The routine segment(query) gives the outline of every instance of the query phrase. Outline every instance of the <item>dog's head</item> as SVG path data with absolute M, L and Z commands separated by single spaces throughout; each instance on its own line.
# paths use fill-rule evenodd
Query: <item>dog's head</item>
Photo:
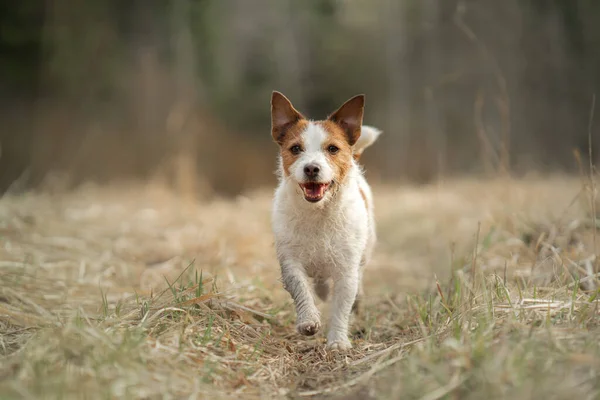
M 293 180 L 302 190 L 305 200 L 316 203 L 328 198 L 336 191 L 338 186 L 344 183 L 346 177 L 353 165 L 353 147 L 360 137 L 364 106 L 364 95 L 355 96 L 346 102 L 325 120 L 313 121 L 307 119 L 295 109 L 289 100 L 282 94 L 276 91 L 272 93 L 271 108 L 272 130 L 273 138 L 280 148 L 282 172 L 285 178 Z

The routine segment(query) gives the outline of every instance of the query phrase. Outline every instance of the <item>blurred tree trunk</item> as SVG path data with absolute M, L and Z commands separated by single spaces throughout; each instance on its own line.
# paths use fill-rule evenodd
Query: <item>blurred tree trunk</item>
M 385 166 L 387 176 L 397 178 L 407 176 L 408 162 L 411 128 L 410 111 L 410 65 L 406 57 L 408 33 L 406 29 L 405 3 L 392 0 L 383 0 L 381 10 L 381 21 L 383 21 L 385 50 L 385 72 L 389 79 L 387 103 L 388 108 L 386 129 L 389 137 L 385 152 Z
M 274 54 L 274 59 L 276 66 L 276 80 L 277 84 L 293 102 L 295 107 L 300 110 L 305 110 L 305 99 L 303 79 L 305 72 L 308 54 L 301 48 L 302 38 L 308 37 L 303 30 L 305 11 L 306 6 L 293 0 L 270 0 L 271 18 L 275 27 Z
M 442 55 L 444 39 L 442 32 L 441 18 L 438 0 L 424 0 L 422 6 L 424 9 L 424 19 L 427 26 L 431 27 L 428 37 L 430 38 L 429 43 L 426 47 L 424 54 L 424 58 L 426 79 L 426 84 L 424 92 L 426 112 L 426 130 L 433 148 L 432 155 L 435 160 L 435 174 L 438 180 L 442 180 L 446 169 L 447 145 L 447 133 L 441 123 L 439 113 L 438 104 L 439 100 L 437 95 L 439 82 L 441 81 Z
M 192 201 L 197 199 L 200 180 L 198 174 L 198 148 L 202 132 L 196 119 L 197 101 L 198 90 L 201 90 L 200 81 L 197 77 L 197 53 L 194 48 L 191 27 L 191 5 L 190 0 L 179 0 L 173 2 L 171 23 L 172 31 L 172 45 L 175 55 L 173 71 L 175 84 L 175 102 L 170 112 L 167 122 L 167 133 L 175 143 L 176 163 L 176 184 L 178 192 L 186 199 Z
M 40 97 L 36 99 L 33 114 L 33 133 L 31 143 L 31 153 L 30 174 L 31 184 L 37 186 L 46 179 L 49 171 L 64 170 L 66 166 L 66 158 L 77 150 L 72 147 L 73 133 L 76 127 L 81 128 L 78 123 L 81 114 L 75 106 L 73 95 L 68 85 L 74 85 L 72 81 L 61 80 L 61 75 L 69 74 L 71 67 L 76 77 L 81 55 L 76 54 L 71 57 L 71 62 L 67 64 L 66 49 L 60 47 L 61 41 L 60 34 L 71 40 L 71 35 L 78 30 L 70 16 L 67 1 L 55 0 L 44 0 L 45 14 L 44 25 L 42 29 L 42 55 L 39 69 Z M 70 94 L 69 99 L 58 98 L 49 93 L 54 86 Z M 89 99 L 79 99 L 80 103 Z

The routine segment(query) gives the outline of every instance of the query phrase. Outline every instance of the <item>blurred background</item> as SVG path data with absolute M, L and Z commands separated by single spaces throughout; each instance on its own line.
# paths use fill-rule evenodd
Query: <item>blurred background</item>
M 231 195 L 274 183 L 276 145 L 270 140 L 270 91 L 283 91 L 301 112 L 314 119 L 323 118 L 356 93 L 367 94 L 365 122 L 385 130 L 381 140 L 362 158 L 373 182 L 428 182 L 460 175 L 522 174 L 531 171 L 579 171 L 574 151 L 578 149 L 587 165 L 589 122 L 594 94 L 600 92 L 600 2 L 596 0 L 252 0 L 20 0 L 0 0 L 0 192 L 19 191 L 46 186 L 69 188 L 88 181 L 107 182 L 119 179 L 155 179 L 191 195 L 202 193 Z M 600 152 L 600 139 L 593 128 L 596 163 Z

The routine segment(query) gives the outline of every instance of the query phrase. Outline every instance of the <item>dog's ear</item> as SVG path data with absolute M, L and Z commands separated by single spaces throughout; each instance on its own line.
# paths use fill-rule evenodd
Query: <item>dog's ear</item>
M 282 93 L 273 90 L 271 101 L 271 117 L 272 137 L 277 143 L 281 143 L 287 130 L 299 120 L 304 119 L 303 115 L 296 110 L 291 103 Z
M 354 145 L 358 140 L 360 136 L 364 110 L 365 96 L 361 94 L 354 97 L 345 102 L 339 109 L 329 116 L 329 120 L 334 122 L 342 128 L 346 134 L 350 145 Z

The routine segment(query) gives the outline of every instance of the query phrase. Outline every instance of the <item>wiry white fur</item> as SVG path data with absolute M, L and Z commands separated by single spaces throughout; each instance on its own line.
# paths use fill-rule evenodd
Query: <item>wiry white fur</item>
M 335 183 L 339 186 L 316 204 L 305 201 L 299 185 L 305 178 L 295 171 L 302 173 L 305 163 L 317 162 L 323 171 L 332 174 L 333 169 L 322 149 L 327 132 L 312 122 L 303 134 L 305 151 L 292 166 L 287 178 L 280 169 L 280 181 L 275 193 L 272 220 L 276 249 L 281 268 L 283 285 L 292 297 L 296 306 L 298 331 L 306 335 L 314 334 L 320 329 L 321 323 L 309 277 L 315 280 L 315 288 L 320 297 L 326 297 L 328 290 L 328 281 L 333 280 L 332 312 L 327 335 L 327 347 L 333 349 L 347 349 L 352 346 L 348 338 L 349 320 L 353 304 L 362 289 L 362 270 L 370 258 L 376 240 L 372 194 L 359 165 L 352 161 L 352 165 L 344 181 Z M 374 142 L 380 132 L 373 128 L 363 127 L 363 135 L 361 151 Z M 361 194 L 361 188 L 369 203 L 367 209 Z

